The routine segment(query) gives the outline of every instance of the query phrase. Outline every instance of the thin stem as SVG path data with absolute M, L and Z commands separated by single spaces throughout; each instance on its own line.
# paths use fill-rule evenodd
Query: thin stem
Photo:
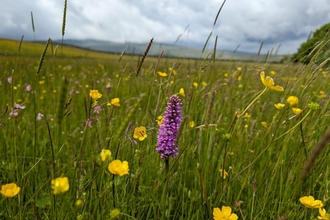
M 273 140 L 263 149 L 261 153 L 257 155 L 255 159 L 249 164 L 245 167 L 239 172 L 224 186 L 223 190 L 225 190 L 239 175 L 247 169 L 251 167 L 261 156 L 262 155 L 266 152 L 268 148 L 271 144 L 271 143 L 276 141 L 277 140 L 281 138 L 296 128 L 304 119 L 310 114 L 311 110 L 309 110 L 306 114 L 299 122 L 286 132 Z M 304 174 L 303 177 L 305 176 Z
M 48 121 L 46 119 L 46 123 L 49 136 L 50 140 L 50 143 L 52 155 L 52 179 L 55 179 L 56 168 L 55 165 L 55 152 L 52 139 L 50 128 Z M 56 202 L 56 197 L 57 196 L 53 195 L 54 207 L 54 211 L 55 219 L 57 219 Z
M 170 210 L 166 210 L 167 202 L 166 200 L 167 196 L 168 177 L 169 171 L 169 158 L 165 158 L 165 179 L 164 183 L 165 183 L 162 194 L 161 202 L 162 212 L 161 217 L 162 215 L 161 219 L 164 220 L 166 219 L 166 215 L 167 211 L 169 211 Z
M 251 211 L 250 219 L 252 220 L 253 218 L 254 202 L 255 200 L 255 192 L 253 192 L 252 202 Z
M 246 112 L 256 101 L 258 99 L 265 93 L 268 88 L 266 86 L 265 89 L 259 93 L 259 95 L 248 105 L 245 109 L 238 117 L 239 117 L 243 116 Z
M 113 173 L 112 178 L 112 187 L 113 201 L 113 207 L 115 208 L 116 207 L 115 198 L 115 184 L 114 183 L 115 179 L 115 175 Z
M 200 167 L 200 165 L 198 162 L 197 167 L 199 175 L 202 188 L 203 193 L 202 193 L 204 198 L 207 210 L 209 217 L 210 220 L 212 220 L 212 215 L 208 199 L 207 190 L 206 192 L 205 184 L 202 174 Z
M 167 179 L 169 172 L 169 158 L 166 158 L 165 161 L 165 169 L 166 173 L 165 174 Z
M 300 123 L 300 132 L 302 140 L 302 147 L 304 148 L 304 152 L 307 160 L 307 152 L 305 147 L 305 143 L 303 131 L 302 123 Z

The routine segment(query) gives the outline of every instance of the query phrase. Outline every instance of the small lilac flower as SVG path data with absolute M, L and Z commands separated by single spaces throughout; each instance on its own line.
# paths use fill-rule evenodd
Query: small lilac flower
M 38 113 L 37 118 L 37 120 L 41 120 L 44 116 L 44 114 L 40 113 Z
M 26 85 L 25 89 L 26 91 L 30 91 L 32 87 L 30 86 L 32 85 Z
M 17 117 L 18 115 L 18 109 L 13 109 L 9 114 L 10 117 L 8 118 L 14 117 L 12 116 Z
M 74 89 L 73 89 L 69 91 L 69 95 L 71 96 L 75 91 Z
M 93 118 L 89 118 L 84 124 L 85 127 L 86 125 L 90 127 L 91 129 L 92 127 L 92 123 L 93 125 L 94 119 Z
M 12 82 L 12 77 L 8 77 L 7 80 L 10 85 Z
M 18 117 L 19 110 L 25 109 L 25 106 L 18 104 L 15 103 L 14 106 L 13 110 L 9 113 L 10 118 L 14 116 L 14 117 Z
M 97 105 L 96 105 L 93 107 L 94 113 L 99 114 L 101 110 L 101 106 Z
M 14 109 L 25 109 L 25 106 L 18 104 L 15 103 L 14 105 Z
M 156 151 L 160 153 L 162 159 L 168 158 L 170 156 L 175 157 L 178 153 L 178 145 L 176 145 L 176 140 L 177 136 L 182 120 L 182 105 L 181 101 L 179 97 L 175 95 L 171 96 L 168 104 L 166 110 L 165 115 L 163 119 L 163 124 L 161 124 L 159 129 L 158 136 L 158 140 L 157 147 Z

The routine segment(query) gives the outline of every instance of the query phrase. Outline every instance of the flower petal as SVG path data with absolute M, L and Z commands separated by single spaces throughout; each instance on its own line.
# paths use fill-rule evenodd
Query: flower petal
M 264 85 L 266 86 L 265 81 L 265 73 L 263 72 L 261 72 L 260 75 L 261 80 Z
M 274 82 L 273 78 L 272 78 L 268 76 L 267 75 L 264 81 L 266 86 L 270 88 L 270 87 L 274 86 L 275 83 Z
M 304 196 L 305 197 L 301 197 L 299 200 L 305 207 L 310 208 L 319 208 L 323 207 L 323 204 L 321 200 L 315 200 L 313 196 Z
M 278 103 L 273 105 L 278 109 L 282 109 L 285 105 L 286 104 Z
M 220 209 L 218 208 L 214 208 L 213 211 L 213 217 L 215 220 L 223 218 L 222 217 L 222 213 Z
M 222 206 L 222 212 L 225 218 L 226 217 L 230 217 L 232 209 L 230 208 L 232 207 L 226 206 Z
M 238 216 L 234 213 L 233 213 L 229 216 L 229 220 L 237 220 L 238 218 Z
M 302 110 L 299 108 L 292 108 L 292 112 L 297 115 L 301 114 L 303 110 Z
M 280 92 L 284 91 L 284 88 L 278 85 L 274 86 L 272 86 L 269 88 L 276 91 L 280 91 Z

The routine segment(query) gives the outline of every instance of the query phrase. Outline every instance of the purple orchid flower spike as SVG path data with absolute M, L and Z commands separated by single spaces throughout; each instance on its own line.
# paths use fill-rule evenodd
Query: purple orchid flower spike
M 172 157 L 174 158 L 178 153 L 178 145 L 176 144 L 176 140 L 182 120 L 182 105 L 181 101 L 179 97 L 175 95 L 173 95 L 172 97 L 171 95 L 169 102 L 168 102 L 163 122 L 160 126 L 158 134 L 158 140 L 157 147 L 156 151 L 161 154 L 161 159 L 165 159 L 171 156 Z

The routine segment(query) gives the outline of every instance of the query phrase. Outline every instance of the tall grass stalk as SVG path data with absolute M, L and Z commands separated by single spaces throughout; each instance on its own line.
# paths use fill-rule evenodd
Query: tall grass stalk
M 43 51 L 39 60 L 39 62 L 37 68 L 36 75 L 39 75 L 40 71 L 44 61 L 44 59 L 46 55 L 49 44 L 51 41 L 50 37 L 47 41 Z
M 329 128 L 315 147 L 310 155 L 303 168 L 302 173 L 302 179 L 304 180 L 309 172 L 313 164 L 318 156 L 321 152 L 326 146 L 326 145 L 330 139 L 330 128 Z
M 150 49 L 153 42 L 154 38 L 151 38 L 151 39 L 143 55 L 140 60 L 140 62 L 139 62 L 137 67 L 136 76 L 138 76 L 142 67 L 142 65 L 144 61 L 144 60 L 146 57 Z
M 31 10 L 31 19 L 32 29 L 34 36 L 34 42 L 36 40 L 35 33 L 35 27 L 33 15 L 33 13 Z
M 63 12 L 62 27 L 62 44 L 61 51 L 61 55 L 63 55 L 63 48 L 64 38 L 65 32 L 66 22 L 67 6 L 67 0 L 64 0 L 64 7 Z

